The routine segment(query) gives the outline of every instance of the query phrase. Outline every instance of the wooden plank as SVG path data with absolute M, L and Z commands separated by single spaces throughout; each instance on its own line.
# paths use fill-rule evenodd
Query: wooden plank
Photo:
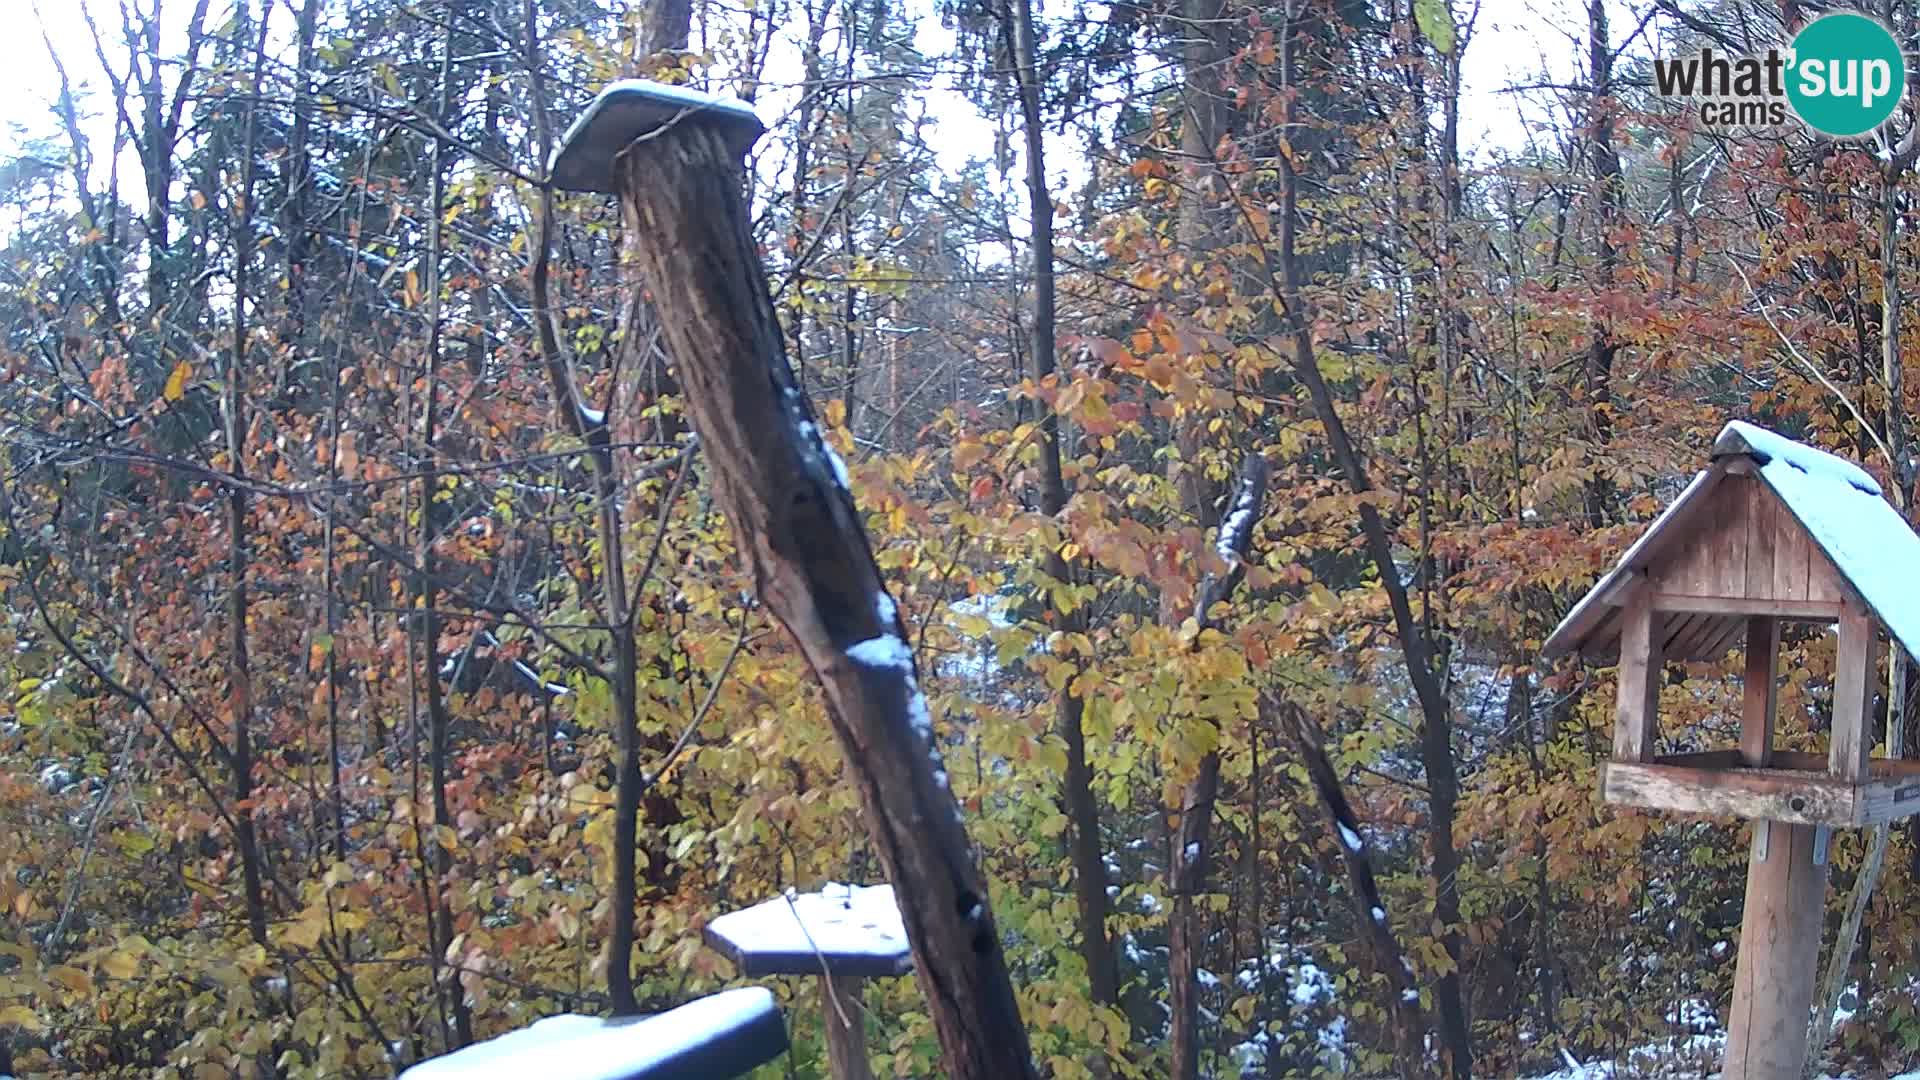
M 1856 805 L 1856 815 L 1863 825 L 1883 824 L 1920 813 L 1920 775 L 1877 778 L 1861 787 Z
M 1687 636 L 1705 616 L 1687 614 L 1677 618 L 1668 618 L 1663 621 L 1661 652 L 1664 657 L 1678 658 L 1684 656 L 1683 643 Z
M 865 1010 L 862 991 L 863 980 L 856 977 L 822 975 L 819 979 L 823 1004 L 830 1074 L 836 1080 L 871 1080 L 874 1076 L 867 1053 L 864 1031 Z
M 1772 735 L 1776 702 L 1775 667 L 1779 641 L 1779 624 L 1775 618 L 1753 617 L 1745 623 L 1746 647 L 1744 668 L 1740 752 L 1743 763 L 1752 767 L 1764 767 L 1770 763 L 1772 755 Z
M 1669 654 L 1669 659 L 1709 660 L 1714 658 L 1711 648 L 1712 642 L 1722 636 L 1726 628 L 1725 623 L 1740 621 L 1710 616 L 1701 616 L 1687 636 L 1683 652 L 1677 656 Z
M 1808 600 L 1817 601 L 1839 601 L 1852 595 L 1851 591 L 1844 583 L 1836 568 L 1825 554 L 1810 539 L 1807 543 L 1809 554 Z
M 1663 755 L 1653 758 L 1650 764 L 1695 769 L 1733 769 L 1745 767 L 1738 750 L 1714 750 L 1672 755 Z M 1819 764 L 1819 770 L 1824 771 L 1824 759 Z
M 1739 750 L 1706 751 L 1654 757 L 1649 763 L 1653 765 L 1703 769 L 1712 768 L 1732 769 L 1788 777 L 1800 774 L 1823 783 L 1837 783 L 1828 772 L 1828 758 L 1826 754 L 1774 749 L 1769 766 L 1757 770 L 1745 766 Z M 1920 760 L 1905 759 L 1871 758 L 1869 762 L 1870 783 L 1906 784 L 1920 779 Z
M 1776 534 L 1774 509 L 1777 505 L 1777 497 L 1760 482 L 1750 479 L 1747 483 L 1749 496 L 1747 509 L 1748 535 L 1747 583 L 1743 595 L 1749 598 L 1777 599 L 1773 585 L 1773 565 Z
M 1873 620 L 1859 604 L 1850 602 L 1844 605 L 1839 621 L 1839 639 L 1835 661 L 1833 709 L 1829 757 L 1829 770 L 1837 777 L 1856 782 L 1867 777 L 1869 753 L 1874 740 L 1867 726 L 1877 647 L 1877 629 Z
M 1708 660 L 1716 660 L 1724 656 L 1735 646 L 1736 642 L 1742 641 L 1746 627 L 1746 620 L 1729 618 L 1723 620 L 1720 635 L 1705 649 Z
M 1776 496 L 1771 502 L 1769 515 L 1774 537 L 1773 581 L 1772 598 L 1785 601 L 1807 599 L 1807 561 L 1809 544 L 1804 530 L 1778 500 Z
M 1670 613 L 1702 613 L 1732 615 L 1766 615 L 1781 618 L 1812 621 L 1831 621 L 1837 619 L 1841 608 L 1840 600 L 1781 600 L 1769 597 L 1699 596 L 1665 593 L 1656 593 L 1653 600 L 1655 610 Z
M 1757 820 L 1749 871 L 1726 1055 L 1721 1075 L 1728 1080 L 1794 1080 L 1803 1074 L 1808 1031 L 1808 1017 L 1818 959 L 1827 863 L 1814 861 L 1815 826 Z M 1762 842 L 1760 829 L 1772 834 Z
M 1699 591 L 1703 595 L 1746 596 L 1748 574 L 1749 518 L 1755 481 L 1746 476 L 1730 476 L 1717 492 L 1718 504 L 1714 508 L 1713 529 L 1710 556 L 1712 589 Z
M 1723 541 L 1714 520 L 1724 512 L 1725 501 L 1721 496 L 1728 487 L 1724 482 L 1703 508 L 1702 522 L 1690 535 L 1676 538 L 1680 546 L 1671 555 L 1654 569 L 1657 591 L 1686 595 L 1716 595 L 1721 593 L 1718 564 Z
M 1641 763 L 1651 756 L 1657 725 L 1657 707 L 1664 666 L 1658 627 L 1661 617 L 1650 608 L 1650 592 L 1642 587 L 1632 593 L 1622 614 L 1613 760 Z
M 1850 827 L 1859 825 L 1859 794 L 1853 785 L 1822 774 L 1799 774 L 1768 770 L 1719 767 L 1701 768 L 1648 763 L 1610 762 L 1603 768 L 1602 793 L 1605 802 L 1665 811 L 1752 819 L 1767 818 L 1798 823 Z

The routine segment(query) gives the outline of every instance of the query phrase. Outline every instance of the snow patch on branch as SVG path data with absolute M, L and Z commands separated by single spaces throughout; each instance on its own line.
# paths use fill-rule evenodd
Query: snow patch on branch
M 1232 508 L 1220 526 L 1215 545 L 1216 554 L 1231 567 L 1240 564 L 1242 552 L 1248 547 L 1259 506 L 1264 478 L 1249 476 L 1242 480 Z
M 898 636 L 890 632 L 855 643 L 847 648 L 846 654 L 850 660 L 864 667 L 900 672 L 911 680 L 913 673 L 912 653 Z
M 1355 830 L 1343 823 L 1339 823 L 1338 830 L 1343 844 L 1350 852 L 1359 853 L 1365 850 L 1365 840 Z

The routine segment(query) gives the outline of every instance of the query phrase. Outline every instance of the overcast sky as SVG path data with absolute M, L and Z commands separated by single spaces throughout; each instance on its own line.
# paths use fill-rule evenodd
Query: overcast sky
M 1462 149 L 1484 162 L 1496 148 L 1523 146 L 1530 132 L 1542 130 L 1550 119 L 1551 95 L 1508 93 L 1511 85 L 1566 80 L 1575 72 L 1574 58 L 1584 52 L 1585 6 L 1570 0 L 1482 0 L 1473 37 L 1465 57 Z M 59 128 L 49 108 L 58 94 L 58 79 L 41 38 L 41 26 L 29 0 L 3 0 L 14 18 L 0 35 L 0 156 L 17 152 L 25 138 L 53 136 Z M 96 114 L 88 129 L 101 156 L 112 133 L 91 42 L 74 0 L 39 0 L 47 31 L 77 84 L 95 91 L 86 104 Z M 929 103 L 941 131 L 933 141 L 946 168 L 956 168 L 971 153 L 986 153 L 994 128 L 965 97 L 948 92 L 935 94 Z M 918 44 L 925 53 L 937 54 L 951 39 L 934 18 L 922 19 Z M 1624 6 L 1614 19 L 1616 36 L 1635 25 Z

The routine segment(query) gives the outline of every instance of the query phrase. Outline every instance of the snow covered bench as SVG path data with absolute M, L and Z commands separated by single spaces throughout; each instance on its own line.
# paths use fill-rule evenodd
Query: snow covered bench
M 785 1027 L 770 992 L 763 988 L 740 988 L 712 995 L 655 1016 L 612 1019 L 567 1014 L 543 1019 L 526 1028 L 420 1064 L 402 1073 L 402 1080 L 593 1080 L 718 1080 L 739 1076 L 785 1052 L 788 1042 Z

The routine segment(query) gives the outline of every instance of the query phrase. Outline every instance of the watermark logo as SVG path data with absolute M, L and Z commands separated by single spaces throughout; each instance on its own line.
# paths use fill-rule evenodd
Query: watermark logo
M 1883 124 L 1898 106 L 1906 90 L 1906 66 L 1896 38 L 1880 22 L 1855 12 L 1829 13 L 1804 25 L 1786 48 L 1772 48 L 1758 55 L 1730 59 L 1704 47 L 1698 55 L 1655 60 L 1655 88 L 1661 97 L 1693 101 L 1701 125 L 1717 129 L 1774 127 L 1785 123 L 1789 112 L 1812 130 L 1838 139 L 1862 135 Z

